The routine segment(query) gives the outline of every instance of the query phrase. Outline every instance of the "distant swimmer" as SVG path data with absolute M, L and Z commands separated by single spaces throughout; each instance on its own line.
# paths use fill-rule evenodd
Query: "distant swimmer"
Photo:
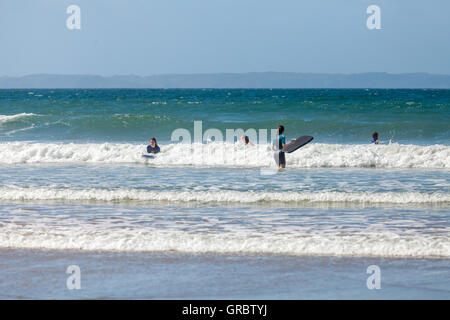
M 160 152 L 160 148 L 157 143 L 156 139 L 153 136 L 150 140 L 150 145 L 147 146 L 147 153 L 151 153 L 155 154 Z
M 278 131 L 277 138 L 273 143 L 273 147 L 271 147 L 275 150 L 278 150 L 278 155 L 274 156 L 276 157 L 275 159 L 280 169 L 281 168 L 285 168 L 286 165 L 285 154 L 281 149 L 286 145 L 286 139 L 284 135 L 284 126 L 280 125 L 278 127 Z
M 243 135 L 242 137 L 241 135 L 241 140 L 244 145 L 249 146 L 253 146 L 253 144 L 249 141 L 249 137 L 247 135 Z
M 377 144 L 379 144 L 378 134 L 379 133 L 375 132 L 372 134 L 372 143 Z

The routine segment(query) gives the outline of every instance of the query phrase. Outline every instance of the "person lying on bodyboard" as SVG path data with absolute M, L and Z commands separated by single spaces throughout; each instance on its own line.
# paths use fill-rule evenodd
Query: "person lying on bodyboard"
M 147 146 L 147 153 L 150 154 L 156 154 L 160 152 L 160 148 L 157 143 L 156 139 L 153 136 L 150 140 L 150 145 Z

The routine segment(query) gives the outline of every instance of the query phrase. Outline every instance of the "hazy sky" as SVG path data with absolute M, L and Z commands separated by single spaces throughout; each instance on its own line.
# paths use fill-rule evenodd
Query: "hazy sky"
M 326 73 L 387 72 L 395 73 L 412 72 L 424 72 L 450 74 L 450 0 L 444 0 L 197 0 L 0 0 L 0 75 L 14 76 L 38 73 L 115 75 L 120 74 L 145 75 L 171 73 L 254 72 L 265 71 L 314 72 Z M 73 3 L 81 8 L 81 30 L 70 30 L 66 27 L 67 7 Z M 369 30 L 366 25 L 368 5 L 377 4 L 381 9 L 381 30 Z

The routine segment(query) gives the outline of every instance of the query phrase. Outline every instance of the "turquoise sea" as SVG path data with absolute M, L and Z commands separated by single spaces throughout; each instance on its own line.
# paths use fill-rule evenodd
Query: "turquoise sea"
M 314 136 L 318 142 L 336 144 L 369 143 L 373 131 L 378 131 L 383 142 L 394 141 L 398 143 L 423 145 L 448 144 L 450 140 L 450 129 L 448 123 L 450 115 L 450 90 L 391 90 L 369 89 L 335 90 L 331 89 L 303 90 L 280 90 L 218 89 L 193 90 L 183 89 L 169 90 L 143 89 L 101 90 L 43 90 L 32 89 L 28 90 L 0 90 L 0 136 L 3 141 L 92 142 L 102 143 L 107 142 L 146 143 L 149 135 L 157 136 L 161 142 L 169 143 L 172 131 L 177 128 L 193 128 L 193 120 L 202 120 L 204 128 L 216 128 L 223 130 L 233 128 L 244 128 L 264 129 L 275 128 L 281 122 L 287 129 L 287 135 L 293 137 L 307 133 Z
M 201 90 L 175 89 L 29 90 L 0 90 L 0 298 L 166 298 L 173 299 L 206 298 L 272 298 L 276 299 L 345 298 L 371 299 L 418 298 L 450 299 L 450 90 L 280 90 Z M 273 159 L 271 129 L 285 125 L 287 140 L 304 135 L 315 136 L 311 143 L 286 156 L 287 169 L 278 170 Z M 82 277 L 80 290 L 67 290 L 65 269 L 70 265 L 79 265 Z M 367 288 L 367 267 L 377 265 L 381 271 L 381 289 Z M 162 151 L 153 159 L 142 158 L 150 137 L 156 137 Z M 189 133 L 191 139 L 172 139 L 177 129 Z M 245 132 L 255 146 L 244 146 L 238 137 Z M 380 145 L 370 144 L 374 130 L 380 134 Z M 195 123 L 201 123 L 201 136 L 195 134 Z

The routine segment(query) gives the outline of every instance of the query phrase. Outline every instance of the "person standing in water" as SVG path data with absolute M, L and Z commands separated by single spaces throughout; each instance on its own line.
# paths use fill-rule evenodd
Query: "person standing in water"
M 147 146 L 147 153 L 151 153 L 155 154 L 160 152 L 160 148 L 157 143 L 156 139 L 153 136 L 150 140 L 150 145 Z
M 242 137 L 241 135 L 241 140 L 244 145 L 249 146 L 253 146 L 253 144 L 249 141 L 249 137 L 247 135 L 243 135 Z
M 376 132 L 375 131 L 372 135 L 372 143 L 377 144 L 379 144 L 378 133 Z
M 277 130 L 278 130 L 277 138 L 274 142 L 273 148 L 274 150 L 278 150 L 278 155 L 276 155 L 276 159 L 275 159 L 279 167 L 280 168 L 284 168 L 286 167 L 286 163 L 285 154 L 282 150 L 282 149 L 286 144 L 286 139 L 284 135 L 284 126 L 280 125 L 279 125 Z

